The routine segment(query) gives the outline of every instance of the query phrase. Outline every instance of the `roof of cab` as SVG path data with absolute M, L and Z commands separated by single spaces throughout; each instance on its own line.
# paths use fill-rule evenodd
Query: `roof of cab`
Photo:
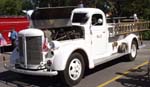
M 75 12 L 83 12 L 92 14 L 95 13 L 99 13 L 103 14 L 105 13 L 101 10 L 96 8 L 77 8 L 73 10 L 73 14 Z

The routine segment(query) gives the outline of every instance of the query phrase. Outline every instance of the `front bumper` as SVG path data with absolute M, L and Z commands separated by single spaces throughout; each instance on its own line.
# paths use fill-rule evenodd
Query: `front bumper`
M 5 64 L 4 67 L 9 70 L 14 72 L 19 73 L 30 75 L 43 76 L 54 76 L 58 75 L 58 72 L 56 71 L 48 71 L 40 70 L 36 70 L 32 71 L 34 70 L 29 70 L 19 69 L 14 66 L 8 65 Z

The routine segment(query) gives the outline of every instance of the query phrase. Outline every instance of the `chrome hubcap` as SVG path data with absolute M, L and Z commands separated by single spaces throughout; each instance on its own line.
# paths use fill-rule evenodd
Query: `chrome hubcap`
M 76 80 L 80 77 L 82 69 L 82 65 L 80 60 L 76 58 L 72 60 L 69 67 L 69 75 L 72 80 Z

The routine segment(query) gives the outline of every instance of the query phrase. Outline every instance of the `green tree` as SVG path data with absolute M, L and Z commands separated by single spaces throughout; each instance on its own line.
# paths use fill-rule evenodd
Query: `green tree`
M 21 10 L 22 10 L 22 0 L 1 0 L 0 5 L 0 15 L 19 15 Z
M 22 10 L 30 10 L 34 8 L 34 7 L 30 0 L 22 0 Z
M 146 19 L 150 19 L 150 0 L 125 0 L 127 1 L 123 1 L 125 2 L 121 4 L 122 17 L 123 16 L 132 16 L 135 12 L 138 16 L 138 17 Z

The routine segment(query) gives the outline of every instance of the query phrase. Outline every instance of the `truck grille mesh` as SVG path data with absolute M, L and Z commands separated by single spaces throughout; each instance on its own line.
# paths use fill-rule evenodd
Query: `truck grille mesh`
M 34 37 L 27 37 L 26 39 L 27 53 L 27 64 L 40 64 L 40 63 L 42 60 L 42 56 L 41 52 L 43 51 L 41 51 L 42 49 L 41 45 L 42 47 L 42 41 L 40 36 L 36 37 L 38 36 Z
M 37 36 L 33 37 L 26 37 L 26 49 L 27 57 L 26 61 L 27 59 L 27 64 L 35 65 L 40 64 L 40 63 L 42 60 L 42 52 L 41 54 L 42 50 L 42 37 L 40 36 Z M 24 56 L 25 52 L 25 48 L 23 47 L 25 47 L 24 42 L 22 37 L 19 37 L 19 48 L 20 62 L 21 64 L 25 64 L 25 57 Z

